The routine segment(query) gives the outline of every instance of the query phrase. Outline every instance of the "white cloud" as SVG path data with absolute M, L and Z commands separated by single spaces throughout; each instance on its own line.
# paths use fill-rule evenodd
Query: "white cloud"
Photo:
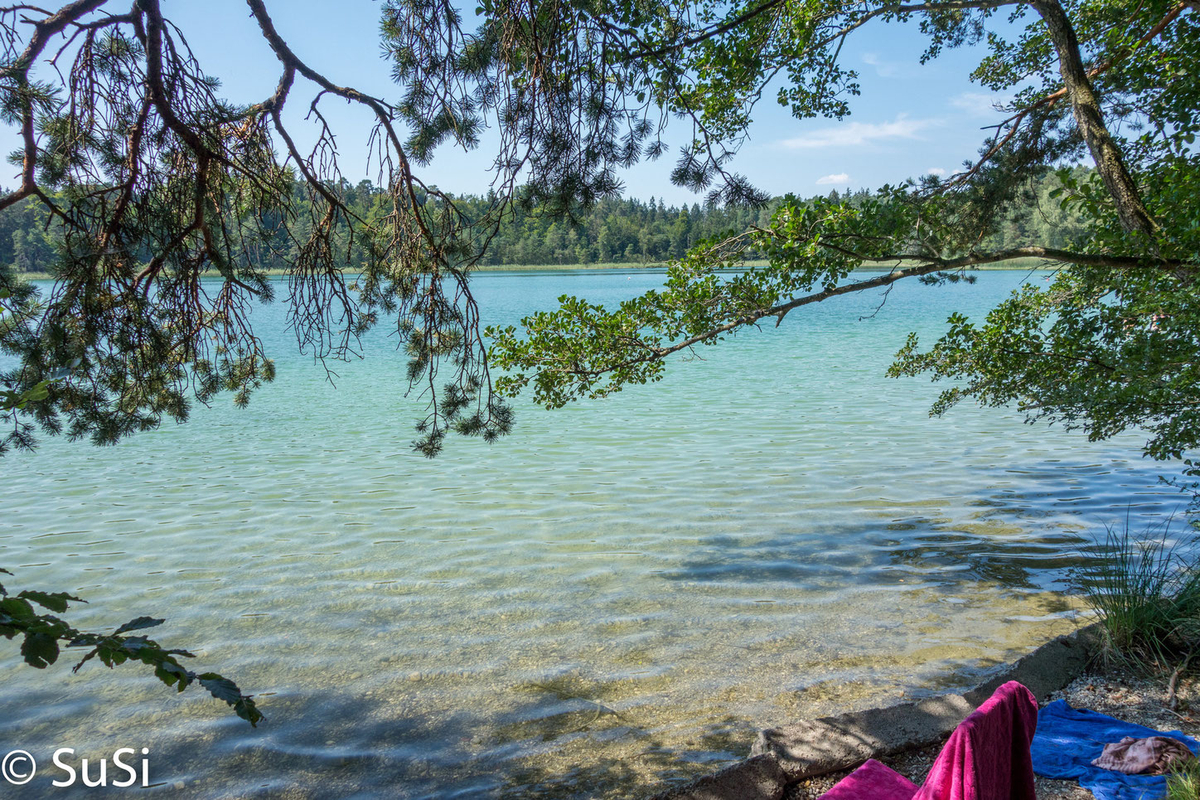
M 965 92 L 949 99 L 950 105 L 973 116 L 982 117 L 994 116 L 999 112 L 995 106 L 1004 104 L 1011 100 L 1011 96 L 995 94 L 972 92 Z
M 817 185 L 837 185 L 848 184 L 850 181 L 850 176 L 846 173 L 840 173 L 836 174 L 832 174 L 821 177 L 816 182 Z
M 862 61 L 869 66 L 874 67 L 877 74 L 881 77 L 887 78 L 898 77 L 903 72 L 902 65 L 898 62 L 889 61 L 881 58 L 874 52 L 867 52 L 862 57 Z
M 780 144 L 791 149 L 815 149 L 833 147 L 852 147 L 892 139 L 919 139 L 918 132 L 935 125 L 939 122 L 933 119 L 908 119 L 906 115 L 900 115 L 893 122 L 875 123 L 852 122 L 838 126 L 814 131 L 794 138 L 783 140 Z
M 939 177 L 943 177 L 947 174 L 947 170 L 943 168 L 937 167 L 932 167 L 926 170 L 927 174 Z

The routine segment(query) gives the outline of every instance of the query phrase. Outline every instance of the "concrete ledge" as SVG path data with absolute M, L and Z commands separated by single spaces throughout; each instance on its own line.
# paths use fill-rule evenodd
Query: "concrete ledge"
M 653 800 L 780 800 L 788 784 L 800 779 L 853 767 L 867 759 L 927 746 L 946 738 L 963 719 L 989 697 L 998 686 L 1012 679 L 1021 682 L 1041 701 L 1051 692 L 1064 687 L 1084 671 L 1099 640 L 1099 626 L 1094 624 L 1048 642 L 968 692 L 806 721 L 762 731 L 753 746 L 751 758 L 693 783 L 657 795 Z
M 801 722 L 761 732 L 752 749 L 753 754 L 769 754 L 776 758 L 790 781 L 844 769 L 863 762 L 869 758 L 924 746 L 944 739 L 975 707 L 962 695 L 948 695 L 915 703 L 909 703 Z

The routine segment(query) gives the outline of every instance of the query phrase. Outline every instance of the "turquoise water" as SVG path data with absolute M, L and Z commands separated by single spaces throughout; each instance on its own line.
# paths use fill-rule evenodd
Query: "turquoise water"
M 136 667 L 33 670 L 20 665 L 12 645 L 0 649 L 0 752 L 19 747 L 46 761 L 57 746 L 98 758 L 118 747 L 149 747 L 151 779 L 170 797 L 635 797 L 744 756 L 757 727 L 971 683 L 997 663 L 1081 622 L 1069 590 L 1091 535 L 1106 524 L 1163 520 L 1180 502 L 1139 454 L 1139 434 L 1101 444 L 1003 412 L 965 407 L 934 421 L 926 413 L 939 388 L 923 380 L 887 380 L 882 373 L 909 330 L 937 332 L 951 309 L 982 311 L 1031 276 L 1024 272 L 988 272 L 973 286 L 896 286 L 877 315 L 880 292 L 793 312 L 781 327 L 749 332 L 675 364 L 665 381 L 550 413 L 521 405 L 516 433 L 496 445 L 457 439 L 432 463 L 409 450 L 416 401 L 405 397 L 402 360 L 384 331 L 367 341 L 364 361 L 337 365 L 336 389 L 312 360 L 296 354 L 280 305 L 258 307 L 254 320 L 277 358 L 278 379 L 238 411 L 225 398 L 192 418 L 105 449 L 48 440 L 37 453 L 5 456 L 1 489 L 0 564 L 17 573 L 12 584 L 74 591 L 92 602 L 70 613 L 79 628 L 113 626 L 144 613 L 169 617 L 155 638 L 196 651 L 195 667 L 219 669 L 259 696 L 267 721 L 256 731 L 196 690 L 177 697 Z M 475 288 L 488 321 L 509 322 L 567 292 L 611 303 L 662 282 L 661 273 L 480 274 Z M 70 796 L 39 775 L 19 796 Z

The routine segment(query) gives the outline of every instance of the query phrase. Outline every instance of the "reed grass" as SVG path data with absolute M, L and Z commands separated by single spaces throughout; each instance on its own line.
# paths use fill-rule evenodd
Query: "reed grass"
M 1174 765 L 1172 771 L 1168 773 L 1165 800 L 1195 800 L 1200 797 L 1200 761 L 1193 759 L 1189 759 L 1181 763 Z
M 1104 639 L 1102 654 L 1109 663 L 1150 674 L 1161 673 L 1186 660 L 1200 645 L 1200 562 L 1195 554 L 1182 552 L 1179 542 L 1170 545 L 1171 521 L 1138 535 L 1131 534 L 1128 523 L 1121 529 L 1108 527 L 1104 541 L 1097 543 L 1099 558 L 1084 587 L 1087 601 L 1100 617 Z

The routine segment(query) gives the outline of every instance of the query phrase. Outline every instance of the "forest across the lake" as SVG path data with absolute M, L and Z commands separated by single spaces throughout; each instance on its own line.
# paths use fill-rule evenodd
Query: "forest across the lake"
M 681 258 L 698 243 L 759 227 L 766 228 L 783 197 L 774 198 L 763 207 L 706 204 L 672 205 L 653 197 L 646 201 L 635 199 L 604 199 L 578 214 L 574 222 L 536 211 L 516 211 L 503 222 L 479 266 L 495 268 L 541 266 L 583 268 L 660 264 Z M 1051 247 L 1065 247 L 1084 231 L 1078 209 L 1066 208 L 1052 193 L 1062 185 L 1056 174 L 1048 171 L 1036 185 L 1029 187 L 1028 202 L 1018 208 L 985 246 L 996 248 L 1015 247 L 1035 242 Z M 0 212 L 0 264 L 13 265 L 18 273 L 42 277 L 51 276 L 61 241 L 61 226 L 37 198 L 32 197 Z M 296 260 L 297 243 L 305 240 L 305 226 L 311 224 L 311 199 L 302 184 L 296 183 L 291 212 L 266 222 L 275 235 L 267 240 L 247 240 L 246 258 L 260 269 L 283 272 Z M 364 220 L 378 219 L 389 213 L 389 192 L 366 179 L 354 185 L 344 180 L 337 189 L 351 211 Z M 362 268 L 369 256 L 367 243 L 362 237 L 352 237 L 344 224 L 338 230 L 338 244 L 347 255 L 346 269 L 352 272 Z M 467 216 L 482 217 L 490 201 L 487 197 L 463 196 L 455 202 Z M 830 199 L 862 202 L 873 196 L 865 190 L 829 193 Z M 751 250 L 746 254 L 749 259 L 761 258 L 764 254 Z M 1091 170 L 1078 166 L 1080 176 Z

